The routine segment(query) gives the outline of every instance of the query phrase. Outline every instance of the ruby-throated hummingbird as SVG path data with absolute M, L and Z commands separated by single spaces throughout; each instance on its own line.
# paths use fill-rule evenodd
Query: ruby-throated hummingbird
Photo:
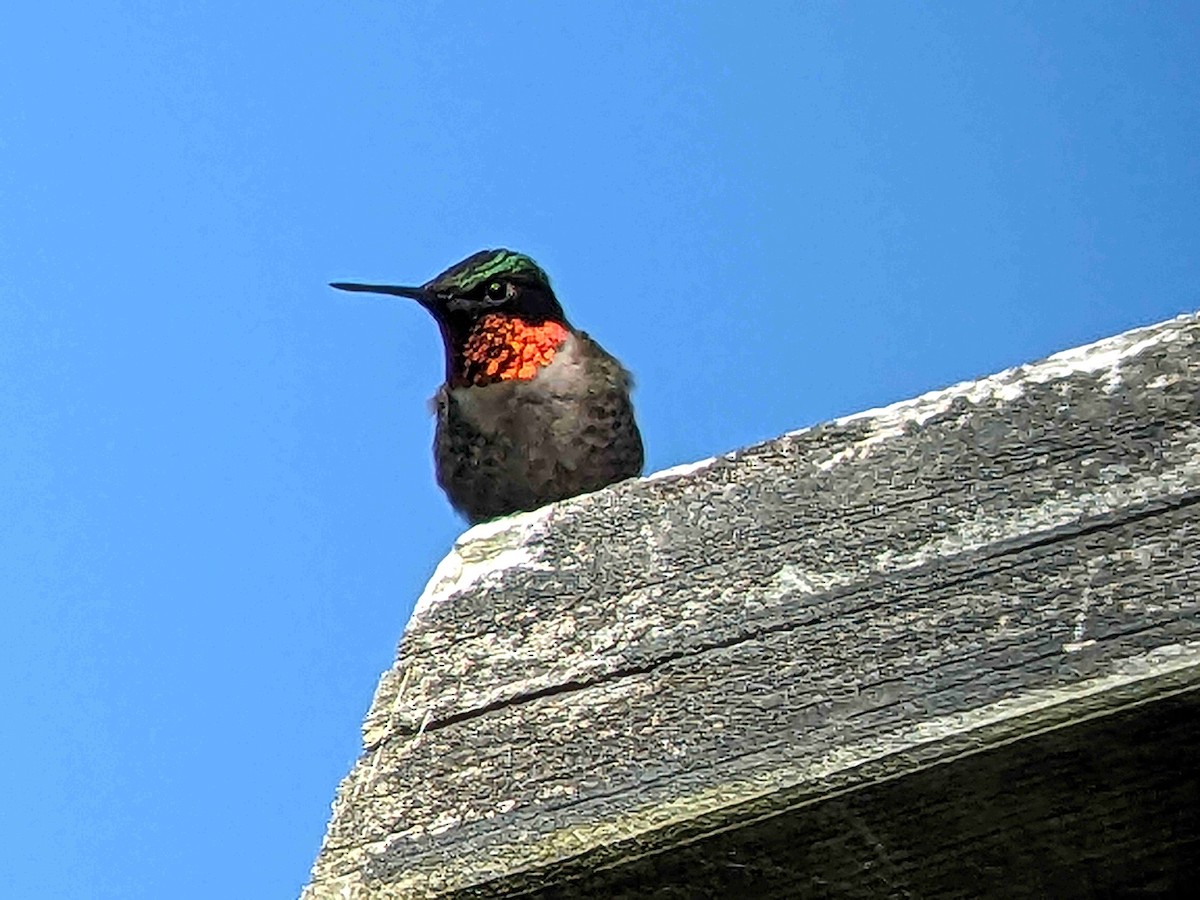
M 631 377 L 621 364 L 585 333 L 570 326 L 544 272 L 530 257 L 503 248 L 475 253 L 419 287 L 336 282 L 330 286 L 341 290 L 380 293 L 414 299 L 435 317 L 445 348 L 446 380 L 435 396 L 437 422 L 434 446 L 437 479 L 453 506 L 473 523 L 540 506 L 597 489 L 642 473 L 643 447 L 630 400 Z

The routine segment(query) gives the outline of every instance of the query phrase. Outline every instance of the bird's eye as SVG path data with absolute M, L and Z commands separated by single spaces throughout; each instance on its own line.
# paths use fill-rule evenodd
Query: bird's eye
M 506 295 L 506 286 L 500 282 L 492 282 L 487 286 L 486 293 L 488 298 L 494 300 L 502 300 Z

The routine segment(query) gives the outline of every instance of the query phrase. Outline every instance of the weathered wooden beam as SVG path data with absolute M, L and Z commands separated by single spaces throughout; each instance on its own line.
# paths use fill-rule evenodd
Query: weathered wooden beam
M 739 452 L 473 529 L 463 536 L 426 588 L 364 723 L 365 753 L 340 787 L 306 900 L 322 898 L 1078 895 L 1178 886 L 1200 856 L 1200 779 L 1195 753 L 1200 727 L 1200 318 L 1190 316 L 1125 334 L 984 379 L 795 433 Z

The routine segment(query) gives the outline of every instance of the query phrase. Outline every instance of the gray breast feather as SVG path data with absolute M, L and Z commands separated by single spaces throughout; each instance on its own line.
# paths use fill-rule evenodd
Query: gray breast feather
M 629 396 L 630 378 L 620 364 L 584 333 L 573 334 L 551 363 L 530 381 L 502 382 L 480 387 L 442 388 L 436 398 L 438 421 L 435 449 L 438 479 L 454 506 L 475 522 L 597 489 L 641 472 L 644 455 Z

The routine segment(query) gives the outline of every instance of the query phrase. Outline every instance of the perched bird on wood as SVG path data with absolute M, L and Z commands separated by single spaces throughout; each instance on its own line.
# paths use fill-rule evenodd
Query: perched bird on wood
M 418 287 L 335 282 L 331 286 L 341 290 L 377 293 L 414 299 L 432 314 L 440 329 L 445 350 L 446 379 L 435 398 L 437 422 L 434 449 L 437 479 L 453 506 L 472 523 L 538 507 L 641 474 L 644 450 L 630 400 L 631 377 L 621 364 L 588 335 L 570 325 L 544 271 L 530 257 L 504 248 L 477 252 Z

